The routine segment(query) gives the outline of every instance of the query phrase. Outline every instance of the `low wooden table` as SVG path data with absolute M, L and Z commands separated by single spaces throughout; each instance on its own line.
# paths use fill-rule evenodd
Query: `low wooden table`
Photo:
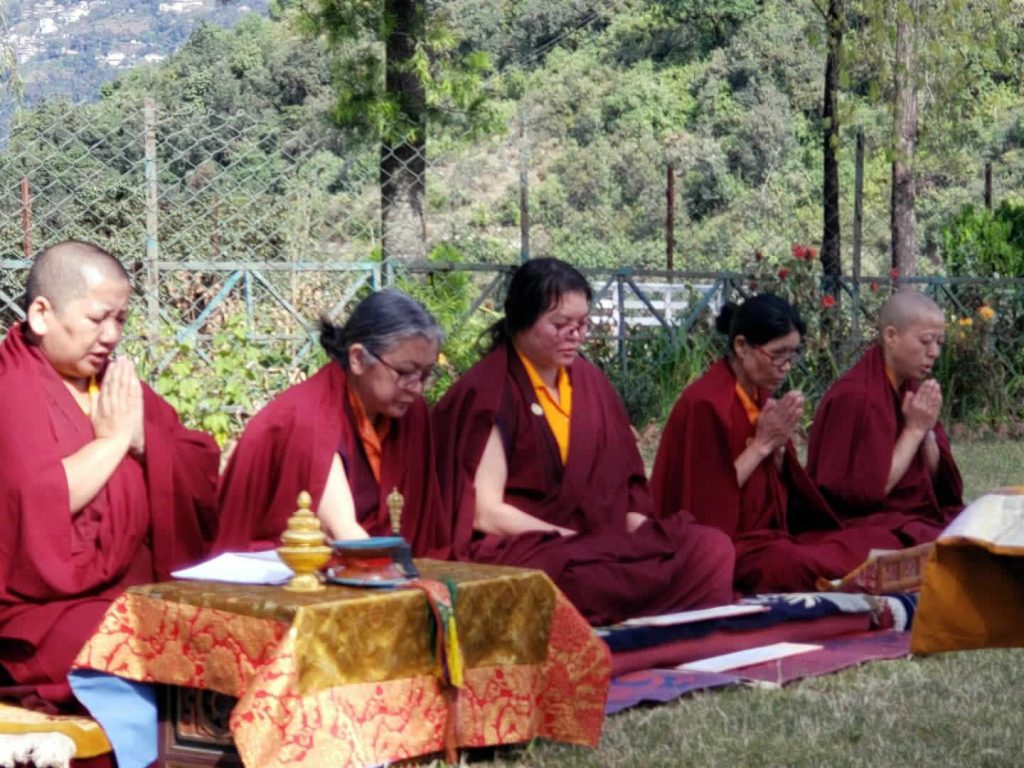
M 192 688 L 237 698 L 227 722 L 241 762 L 250 766 L 375 764 L 439 752 L 450 746 L 465 748 L 522 742 L 537 737 L 595 746 L 599 739 L 610 672 L 610 654 L 585 621 L 541 571 L 423 560 L 417 562 L 424 579 L 452 585 L 455 618 L 465 667 L 465 684 L 454 688 L 443 683 L 435 654 L 435 627 L 425 594 L 419 588 L 381 590 L 333 586 L 314 594 L 291 593 L 281 588 L 178 581 L 131 588 L 109 608 L 99 628 L 77 657 L 76 665 L 139 681 L 184 687 L 172 707 L 181 707 L 183 693 Z M 169 765 L 191 765 L 185 756 L 164 755 Z M 205 695 L 192 698 L 191 711 L 203 713 Z

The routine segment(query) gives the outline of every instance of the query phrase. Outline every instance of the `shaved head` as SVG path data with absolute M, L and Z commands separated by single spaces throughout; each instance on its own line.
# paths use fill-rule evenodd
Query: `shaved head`
M 897 387 L 909 380 L 921 381 L 932 376 L 935 363 L 941 354 L 945 336 L 945 317 L 939 306 L 931 299 L 918 291 L 905 290 L 896 293 L 886 302 L 879 316 L 879 335 L 886 365 L 890 372 Z
M 45 248 L 36 255 L 27 280 L 25 304 L 29 306 L 36 299 L 42 297 L 47 299 L 56 311 L 60 311 L 67 303 L 85 295 L 92 286 L 107 280 L 131 282 L 128 273 L 117 259 L 97 245 L 83 241 L 67 240 Z
M 881 334 L 888 327 L 894 328 L 898 331 L 903 331 L 909 326 L 925 317 L 944 317 L 941 308 L 930 298 L 924 294 L 915 290 L 903 290 L 894 294 L 884 305 L 879 316 L 878 329 Z

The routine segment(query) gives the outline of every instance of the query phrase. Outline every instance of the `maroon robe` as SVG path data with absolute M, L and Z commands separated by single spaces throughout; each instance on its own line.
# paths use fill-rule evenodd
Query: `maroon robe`
M 948 438 L 941 424 L 937 423 L 934 430 L 940 454 L 938 471 L 933 479 L 927 465 L 923 449 L 918 451 L 904 475 L 886 495 L 885 488 L 896 442 L 905 425 L 901 401 L 907 391 L 916 391 L 918 382 L 908 381 L 897 394 L 886 375 L 883 349 L 876 344 L 848 371 L 830 387 L 818 407 L 809 438 L 808 471 L 839 516 L 844 520 L 883 515 L 887 525 L 909 545 L 933 540 L 947 523 L 963 508 L 961 477 L 952 455 Z
M 694 524 L 683 514 L 663 521 L 653 520 L 651 499 L 635 438 L 620 400 L 605 376 L 586 360 L 578 359 L 567 369 L 573 389 L 568 458 L 563 467 L 558 446 L 537 401 L 533 387 L 517 355 L 504 345 L 489 353 L 452 386 L 433 411 L 445 508 L 450 511 L 454 555 L 461 559 L 543 569 L 592 624 L 609 624 L 631 617 L 731 602 L 732 546 L 719 532 Z M 565 538 L 554 532 L 531 532 L 508 536 L 486 535 L 474 529 L 475 503 L 474 479 L 486 442 L 494 424 L 500 430 L 508 467 L 504 501 L 548 523 L 579 531 Z M 626 519 L 630 510 L 651 518 L 631 534 L 627 531 Z
M 379 483 L 371 471 L 347 398 L 347 375 L 338 362 L 330 362 L 307 380 L 284 391 L 250 420 L 222 476 L 219 490 L 220 516 L 215 551 L 262 550 L 277 547 L 289 517 L 295 513 L 299 492 L 310 492 L 313 511 L 319 507 L 334 455 L 340 455 L 355 504 L 357 521 L 372 537 L 392 534 L 385 497 L 396 487 L 405 499 L 400 531 L 417 556 L 445 557 L 448 551 L 442 525 L 428 410 L 422 398 L 417 399 L 403 417 L 391 420 L 390 428 L 383 440 Z
M 902 542 L 882 527 L 858 526 L 845 530 L 800 463 L 791 440 L 786 444 L 781 469 L 772 458 L 760 462 L 742 488 L 738 485 L 734 463 L 756 432 L 736 391 L 736 377 L 727 359 L 721 360 L 682 392 L 664 428 L 650 481 L 658 513 L 669 516 L 681 509 L 690 510 L 699 522 L 719 528 L 732 539 L 736 547 L 736 587 L 744 592 L 813 591 L 817 577 L 839 578 L 864 561 L 872 548 L 899 548 Z
M 91 422 L 39 349 L 26 342 L 20 325 L 12 328 L 0 347 L 0 480 L 5 493 L 5 519 L 0 531 L 0 662 L 16 685 L 3 691 L 27 700 L 37 696 L 59 705 L 69 702 L 71 694 L 65 678 L 75 655 L 91 634 L 109 604 L 128 586 L 167 579 L 171 570 L 204 557 L 216 526 L 216 479 L 219 460 L 218 447 L 208 435 L 183 428 L 174 409 L 143 384 L 146 452 L 142 460 L 126 456 L 97 496 L 79 512 L 71 514 L 67 480 L 61 461 L 95 439 Z

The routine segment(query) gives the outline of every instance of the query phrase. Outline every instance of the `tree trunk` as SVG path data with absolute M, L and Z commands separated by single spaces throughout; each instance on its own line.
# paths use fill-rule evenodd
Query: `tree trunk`
M 382 214 L 382 246 L 384 258 L 406 261 L 426 259 L 425 191 L 426 171 L 426 97 L 424 87 L 412 66 L 417 43 L 425 40 L 426 11 L 424 0 L 384 0 L 388 28 L 386 40 L 386 93 L 398 108 L 405 126 L 404 137 L 385 137 L 381 144 L 380 175 Z
M 894 156 L 892 167 L 891 226 L 892 248 L 892 266 L 898 269 L 900 276 L 913 276 L 916 271 L 916 230 L 915 199 L 916 193 L 913 164 L 917 135 L 917 100 L 915 36 L 920 13 L 920 0 L 908 0 L 898 3 L 894 76 Z
M 821 255 L 825 290 L 835 297 L 839 297 L 839 283 L 841 275 L 840 194 L 839 172 L 837 154 L 839 143 L 838 97 L 840 69 L 840 58 L 844 27 L 844 17 L 843 0 L 829 0 L 825 22 L 828 47 L 825 73 L 822 117 L 823 177 L 823 233 Z

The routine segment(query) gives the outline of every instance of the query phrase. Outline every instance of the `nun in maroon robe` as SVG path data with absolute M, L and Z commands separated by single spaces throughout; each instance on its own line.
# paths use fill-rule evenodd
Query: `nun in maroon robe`
M 730 354 L 684 390 L 673 409 L 662 434 L 651 479 L 656 508 L 663 514 L 674 514 L 681 509 L 690 510 L 699 522 L 719 528 L 731 538 L 736 548 L 735 587 L 746 593 L 814 590 L 817 577 L 840 578 L 864 561 L 872 548 L 900 548 L 901 542 L 886 530 L 866 525 L 845 530 L 801 465 L 789 434 L 798 425 L 803 398 L 794 392 L 777 402 L 771 399 L 796 360 L 805 327 L 796 310 L 781 298 L 767 293 L 724 308 L 718 322 L 719 330 L 729 336 Z M 788 428 L 771 435 L 759 434 L 758 419 L 770 408 L 789 408 Z M 751 460 L 743 483 L 738 480 L 743 454 Z M 767 446 L 758 454 L 759 443 Z
M 941 350 L 945 321 L 942 312 L 930 299 L 916 292 L 900 292 L 887 302 L 880 319 L 880 341 L 869 349 L 853 367 L 830 387 L 817 409 L 809 439 L 808 471 L 842 520 L 857 520 L 869 515 L 887 525 L 908 544 L 931 541 L 962 508 L 962 480 L 951 451 L 949 440 L 937 414 L 942 401 L 936 381 L 927 379 Z M 907 451 L 904 471 L 889 489 L 885 489 L 901 449 Z M 931 390 L 933 403 L 929 413 L 921 414 L 914 400 Z
M 212 539 L 216 521 L 215 487 L 220 452 L 210 436 L 183 428 L 173 408 L 142 383 L 144 452 L 126 452 L 113 459 L 110 476 L 91 500 L 74 513 L 64 460 L 97 441 L 93 423 L 67 385 L 70 370 L 96 382 L 102 393 L 112 366 L 105 364 L 120 338 L 120 320 L 110 315 L 97 322 L 97 316 L 125 308 L 105 308 L 105 294 L 92 289 L 123 288 L 123 304 L 128 304 L 128 279 L 111 256 L 88 244 L 58 244 L 35 258 L 40 268 L 52 253 L 73 265 L 81 252 L 95 262 L 110 259 L 116 266 L 115 277 L 84 281 L 83 295 L 58 310 L 65 334 L 58 363 L 50 359 L 53 336 L 41 344 L 25 323 L 12 327 L 0 347 L 0 485 L 5 490 L 4 523 L 0 528 L 0 664 L 7 677 L 0 693 L 29 705 L 71 706 L 71 692 L 66 679 L 72 662 L 113 600 L 128 586 L 168 579 L 171 570 L 202 559 Z M 53 314 L 49 301 L 30 292 L 29 322 L 37 322 L 40 305 Z
M 543 569 L 592 624 L 610 624 L 627 618 L 732 602 L 733 546 L 717 531 L 694 524 L 684 515 L 655 521 L 643 465 L 627 416 L 611 384 L 597 368 L 576 354 L 585 332 L 591 290 L 579 271 L 555 259 L 537 259 L 517 268 L 505 303 L 506 319 L 496 326 L 494 348 L 451 387 L 433 411 L 442 491 L 450 519 L 454 555 L 460 559 Z M 498 493 L 520 532 L 504 534 L 484 531 L 478 499 L 483 481 L 478 473 L 488 442 L 497 431 L 506 478 Z M 560 444 L 540 401 L 545 395 L 525 369 L 532 359 L 557 369 L 562 393 L 571 387 L 571 412 Z
M 333 359 L 309 379 L 284 391 L 249 421 L 221 479 L 219 493 L 221 512 L 215 551 L 263 550 L 278 546 L 289 517 L 294 514 L 299 492 L 308 491 L 329 535 L 336 538 L 393 534 L 385 498 L 396 488 L 405 499 L 400 531 L 417 556 L 445 557 L 448 551 L 437 483 L 428 410 L 421 394 L 436 361 L 441 332 L 435 321 L 420 304 L 400 292 L 387 290 L 373 294 L 358 305 L 343 328 L 323 321 L 320 341 Z M 332 465 L 339 458 L 358 529 L 332 530 L 332 520 L 324 513 L 331 501 L 325 494 Z

